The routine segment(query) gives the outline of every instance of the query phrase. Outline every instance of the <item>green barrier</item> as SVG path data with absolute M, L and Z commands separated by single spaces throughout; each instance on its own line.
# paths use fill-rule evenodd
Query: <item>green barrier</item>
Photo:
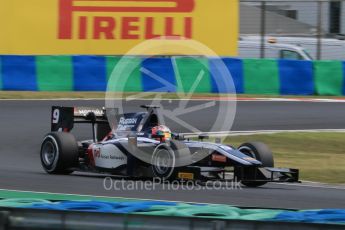
M 52 202 L 42 199 L 23 198 L 14 198 L 12 199 L 8 199 L 0 200 L 0 207 L 21 207 L 30 206 L 35 203 L 52 203 Z
M 122 57 L 116 56 L 16 56 L 0 55 L 0 90 L 27 90 L 50 91 L 63 91 L 86 90 L 104 91 L 105 80 L 109 80 L 115 66 L 118 66 L 116 75 L 111 78 L 108 90 L 115 92 L 141 92 L 151 90 L 155 85 L 161 85 L 156 80 L 143 77 L 140 68 L 145 67 L 145 58 L 134 56 Z M 320 61 L 308 62 L 259 59 L 249 59 L 239 60 L 232 60 L 237 63 L 235 70 L 232 62 L 227 59 L 229 67 L 234 73 L 235 86 L 241 87 L 239 91 L 248 94 L 272 94 L 276 95 L 287 94 L 308 95 L 314 92 L 318 95 L 329 95 L 342 96 L 345 90 L 344 73 L 345 63 L 338 61 Z M 169 58 L 157 68 L 167 75 L 171 84 L 176 84 L 177 92 L 194 93 L 208 93 L 216 91 L 210 72 L 215 72 L 214 68 L 210 70 L 209 62 L 211 59 L 204 57 L 175 57 Z M 85 67 L 94 67 L 94 71 L 84 70 Z M 176 91 L 174 86 L 172 90 L 167 91 Z M 170 60 L 174 67 L 172 70 Z
M 314 78 L 316 90 L 316 94 L 319 95 L 325 95 L 340 96 L 342 95 L 343 77 L 342 63 L 338 61 L 314 61 Z
M 68 56 L 37 56 L 36 59 L 37 82 L 39 91 L 74 91 L 73 83 L 73 74 L 72 57 Z
M 152 206 L 149 210 L 145 210 L 144 212 L 136 212 L 136 214 L 148 215 L 165 216 L 174 216 L 177 211 L 177 206 L 173 207 L 169 207 L 165 206 L 155 205 L 156 206 Z
M 144 212 L 137 212 L 136 214 L 148 215 L 167 216 L 184 216 L 188 217 L 211 218 L 227 219 L 248 220 L 260 220 L 273 218 L 284 210 L 257 209 L 242 209 L 226 205 L 196 205 L 184 204 L 180 204 L 176 206 L 154 206 Z
M 180 216 L 196 217 L 205 218 L 210 218 L 214 217 L 223 219 L 239 219 L 240 216 L 239 209 L 234 207 L 223 205 L 208 205 L 204 206 L 197 206 L 183 207 L 178 209 L 175 215 Z
M 112 57 L 108 56 L 106 60 L 107 75 L 108 83 L 107 90 L 114 92 L 142 92 L 142 84 L 140 68 L 141 66 L 141 58 L 137 57 Z M 120 73 L 122 74 L 113 75 L 112 72 L 116 65 L 116 73 Z M 121 58 L 120 67 L 118 65 Z
M 274 218 L 274 217 L 282 212 L 283 212 L 283 210 L 279 210 L 261 209 L 240 209 L 243 211 L 239 219 L 244 220 L 258 220 L 269 219 Z
M 177 86 L 177 92 L 192 93 L 208 93 L 212 91 L 212 86 L 209 72 L 208 59 L 206 58 L 199 58 L 181 57 L 172 58 L 173 65 L 175 68 L 175 74 Z
M 143 211 L 145 212 L 137 212 L 136 214 L 148 215 L 167 216 L 185 216 L 185 214 L 182 214 L 178 211 L 188 209 L 193 209 L 196 207 L 193 205 L 181 203 L 175 206 L 170 206 L 154 205 L 148 210 Z M 201 206 L 196 206 L 199 207 Z
M 114 69 L 118 63 L 121 58 L 122 57 L 116 56 L 107 56 L 106 59 L 106 78 L 108 82 L 109 80 L 111 75 Z
M 244 86 L 246 94 L 271 94 L 280 95 L 280 81 L 279 77 L 278 64 L 276 60 L 249 59 L 243 59 L 244 69 Z

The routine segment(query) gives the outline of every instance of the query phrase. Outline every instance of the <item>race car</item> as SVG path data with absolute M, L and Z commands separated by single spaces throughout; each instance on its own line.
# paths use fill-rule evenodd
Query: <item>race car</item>
M 217 142 L 210 142 L 204 141 L 209 138 L 207 134 L 198 134 L 198 140 L 190 139 L 181 134 L 171 132 L 169 128 L 162 124 L 159 114 L 159 107 L 150 105 L 143 105 L 143 111 L 136 113 L 126 113 L 121 115 L 114 111 L 116 122 L 112 126 L 108 120 L 108 113 L 105 109 L 74 107 L 67 107 L 53 106 L 51 112 L 51 132 L 44 137 L 41 147 L 40 154 L 41 163 L 45 171 L 50 174 L 69 174 L 75 171 L 84 171 L 117 175 L 132 178 L 158 178 L 162 180 L 190 180 L 202 182 L 213 180 L 226 181 L 240 181 L 244 185 L 251 187 L 258 187 L 270 182 L 299 182 L 299 169 L 275 168 L 272 152 L 263 142 L 246 142 L 237 148 Z M 87 123 L 92 125 L 92 140 L 77 140 L 71 131 L 77 123 Z

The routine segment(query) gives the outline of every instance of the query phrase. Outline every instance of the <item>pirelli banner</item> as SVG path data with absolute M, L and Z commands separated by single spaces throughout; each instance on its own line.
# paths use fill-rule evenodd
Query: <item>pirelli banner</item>
M 33 55 L 54 54 L 101 54 L 122 55 L 127 53 L 132 48 L 144 41 L 152 39 L 158 40 L 167 39 L 181 40 L 181 42 L 188 40 L 195 40 L 205 45 L 219 55 L 237 55 L 238 25 L 238 0 L 218 0 L 214 1 L 208 0 L 0 0 L 0 54 L 28 54 Z M 189 54 L 199 54 L 193 51 Z

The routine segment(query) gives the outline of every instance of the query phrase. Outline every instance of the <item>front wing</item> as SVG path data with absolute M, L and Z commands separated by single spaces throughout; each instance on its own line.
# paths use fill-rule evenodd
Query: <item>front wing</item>
M 244 174 L 238 174 L 241 175 L 236 178 L 237 181 L 250 182 L 264 182 L 287 183 L 291 183 L 295 182 L 300 183 L 299 178 L 299 170 L 297 169 L 278 168 L 266 167 L 254 167 L 250 170 L 255 170 L 259 173 L 255 173 L 251 174 L 256 176 L 254 177 L 245 177 Z M 209 181 L 207 180 L 231 181 L 235 181 L 235 178 L 229 179 L 226 175 L 226 170 L 218 168 L 211 167 L 185 166 L 187 167 L 180 168 L 177 173 L 177 178 L 184 180 Z M 204 175 L 208 173 L 220 175 L 220 177 L 208 177 Z M 244 170 L 244 166 L 236 169 L 237 170 Z

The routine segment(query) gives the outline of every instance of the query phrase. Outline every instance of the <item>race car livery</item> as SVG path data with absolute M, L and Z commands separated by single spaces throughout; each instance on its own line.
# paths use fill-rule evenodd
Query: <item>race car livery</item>
M 260 186 L 270 182 L 298 182 L 299 170 L 295 169 L 274 168 L 273 154 L 263 142 L 247 142 L 237 148 L 219 143 L 207 142 L 208 134 L 198 134 L 198 140 L 192 140 L 179 133 L 170 133 L 170 129 L 162 124 L 158 116 L 159 108 L 155 106 L 142 106 L 146 111 L 135 113 L 116 114 L 116 124 L 110 124 L 107 118 L 107 113 L 106 109 L 67 107 L 53 106 L 51 114 L 51 132 L 46 135 L 43 140 L 40 153 L 41 162 L 45 171 L 50 174 L 68 174 L 74 171 L 87 171 L 101 173 L 109 173 L 128 177 L 143 178 L 159 178 L 165 180 L 192 180 L 202 182 L 210 180 L 229 181 L 236 180 L 247 186 L 254 187 Z M 75 124 L 86 123 L 92 125 L 92 140 L 78 140 L 71 132 Z

